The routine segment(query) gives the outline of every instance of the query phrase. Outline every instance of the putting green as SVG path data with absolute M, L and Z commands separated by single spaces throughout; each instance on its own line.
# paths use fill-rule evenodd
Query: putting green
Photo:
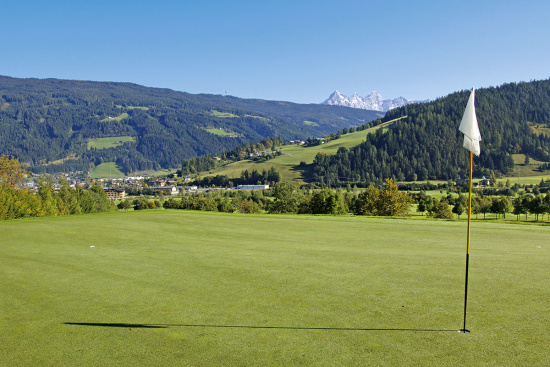
M 456 222 L 354 217 L 247 215 L 162 210 L 29 219 L 0 222 L 0 311 L 0 359 L 5 366 L 33 366 L 240 365 L 371 366 L 384 365 L 515 365 L 543 366 L 549 364 L 548 310 L 550 227 L 484 223 L 475 223 L 472 230 L 468 324 L 471 334 L 458 334 L 462 322 L 466 223 Z

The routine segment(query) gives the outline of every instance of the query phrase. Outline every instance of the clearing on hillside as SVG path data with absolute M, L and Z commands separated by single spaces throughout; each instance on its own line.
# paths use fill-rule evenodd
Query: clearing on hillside
M 116 137 L 112 137 L 92 139 L 87 143 L 87 149 L 90 150 L 91 148 L 100 149 L 104 149 L 111 148 L 122 145 L 124 142 L 135 141 L 135 138 L 130 136 L 118 136 Z
M 212 110 L 211 109 L 210 114 L 216 117 L 227 118 L 236 118 L 240 116 L 236 115 L 226 112 L 221 112 L 216 110 Z
M 224 129 L 220 128 L 205 128 L 206 131 L 215 135 L 217 135 L 227 137 L 238 137 L 239 135 L 238 133 L 225 131 Z
M 115 117 L 109 116 L 107 118 L 100 120 L 101 122 L 116 121 L 121 121 L 121 120 L 129 117 L 129 115 L 125 112 Z

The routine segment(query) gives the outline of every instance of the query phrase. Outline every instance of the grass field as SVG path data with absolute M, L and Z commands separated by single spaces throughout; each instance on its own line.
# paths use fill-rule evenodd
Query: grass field
M 115 117 L 112 117 L 110 116 L 104 119 L 100 120 L 101 122 L 116 121 L 121 121 L 121 120 L 129 117 L 129 115 L 125 112 Z
M 538 124 L 531 122 L 529 122 L 529 126 L 530 125 L 532 130 L 537 134 L 545 134 L 550 135 L 550 124 L 547 123 L 545 124 L 538 123 Z
M 550 175 L 550 171 L 541 172 L 539 169 L 541 165 L 545 163 L 530 157 L 530 165 L 524 165 L 525 159 L 525 154 L 514 154 L 512 155 L 515 165 L 514 174 L 511 175 L 510 180 L 514 175 L 516 178 L 516 183 L 519 174 L 521 184 L 532 183 L 540 183 L 540 177 L 546 175 Z M 531 182 L 534 177 L 539 177 L 538 182 Z
M 122 145 L 125 142 L 134 141 L 134 138 L 130 136 L 120 136 L 116 137 L 99 138 L 90 140 L 87 144 L 87 149 L 90 150 L 91 148 L 100 149 L 114 148 L 114 147 Z
M 518 183 L 522 185 L 529 184 L 539 184 L 541 181 L 541 179 L 547 180 L 550 179 L 550 172 L 546 173 L 548 174 L 542 174 L 530 176 L 520 176 L 518 179 L 518 176 L 511 176 L 499 179 L 497 179 L 497 182 L 501 182 L 505 183 L 508 179 L 509 180 L 511 185 Z
M 239 135 L 233 132 L 226 132 L 225 130 L 217 128 L 206 128 L 204 129 L 210 133 L 221 136 L 234 137 L 238 136 Z
M 473 333 L 461 334 L 456 331 L 462 324 L 466 223 L 399 219 L 317 216 L 228 215 L 216 213 L 175 211 L 144 211 L 138 212 L 42 218 L 0 222 L 0 311 L 0 359 L 5 366 L 338 366 L 545 366 L 549 365 L 548 302 L 550 252 L 548 227 L 474 223 L 472 234 L 467 328 Z
M 122 178 L 126 176 L 117 166 L 115 162 L 104 162 L 90 170 L 91 178 Z

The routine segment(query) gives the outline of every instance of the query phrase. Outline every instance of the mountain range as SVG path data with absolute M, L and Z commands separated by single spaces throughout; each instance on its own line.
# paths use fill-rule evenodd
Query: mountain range
M 249 142 L 257 142 L 268 137 L 279 137 L 285 141 L 327 135 L 352 127 L 371 127 L 386 122 L 392 124 L 369 135 L 366 141 L 351 149 L 341 149 L 334 156 L 320 155 L 308 168 L 313 174 L 313 179 L 324 177 L 345 177 L 357 182 L 381 182 L 384 178 L 393 177 L 397 180 L 446 180 L 464 177 L 467 167 L 467 156 L 461 146 L 463 138 L 458 129 L 469 91 L 456 92 L 428 103 L 415 103 L 393 108 L 386 112 L 319 104 L 300 104 L 204 94 L 192 94 L 165 89 L 145 87 L 130 83 L 100 82 L 51 79 L 23 79 L 0 76 L 0 154 L 14 155 L 34 173 L 51 172 L 87 171 L 100 164 L 110 162 L 125 173 L 151 169 L 180 167 L 184 159 L 227 151 Z M 510 84 L 476 90 L 476 108 L 482 139 L 481 156 L 475 159 L 475 169 L 478 175 L 489 176 L 512 173 L 517 155 L 532 157 L 544 163 L 550 162 L 550 79 Z
M 298 104 L 289 102 L 239 98 L 228 96 L 204 94 L 192 94 L 166 89 L 146 87 L 131 83 L 99 82 L 55 79 L 17 78 L 0 76 L 0 153 L 16 156 L 33 172 L 87 171 L 92 167 L 108 162 L 116 162 L 117 167 L 125 173 L 142 170 L 179 167 L 184 159 L 231 149 L 248 142 L 257 142 L 268 137 L 279 137 L 286 141 L 327 135 L 341 129 L 359 126 L 383 116 L 381 112 L 315 104 Z
M 409 104 L 429 102 L 427 101 L 408 100 L 403 97 L 392 99 L 383 99 L 381 95 L 374 91 L 369 96 L 362 97 L 355 93 L 350 97 L 343 95 L 337 90 L 331 94 L 330 97 L 320 104 L 342 106 L 360 109 L 379 111 L 386 112 L 394 108 L 401 107 Z

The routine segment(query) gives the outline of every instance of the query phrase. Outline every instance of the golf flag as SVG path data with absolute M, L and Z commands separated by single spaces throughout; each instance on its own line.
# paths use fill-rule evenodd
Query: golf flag
M 465 148 L 477 156 L 481 155 L 480 154 L 480 145 L 481 137 L 477 121 L 474 104 L 475 93 L 475 89 L 473 87 L 469 98 L 462 120 L 460 124 L 459 129 L 464 135 L 464 142 L 463 147 Z
M 468 101 L 459 129 L 464 135 L 464 148 L 470 151 L 469 178 L 468 214 L 467 244 L 466 259 L 465 293 L 464 302 L 464 317 L 463 328 L 458 331 L 462 333 L 469 333 L 470 331 L 466 329 L 467 294 L 468 292 L 468 273 L 469 263 L 470 241 L 471 208 L 472 196 L 472 184 L 473 162 L 473 154 L 480 156 L 480 145 L 481 137 L 475 112 L 474 100 L 475 96 L 475 90 L 473 87 Z

